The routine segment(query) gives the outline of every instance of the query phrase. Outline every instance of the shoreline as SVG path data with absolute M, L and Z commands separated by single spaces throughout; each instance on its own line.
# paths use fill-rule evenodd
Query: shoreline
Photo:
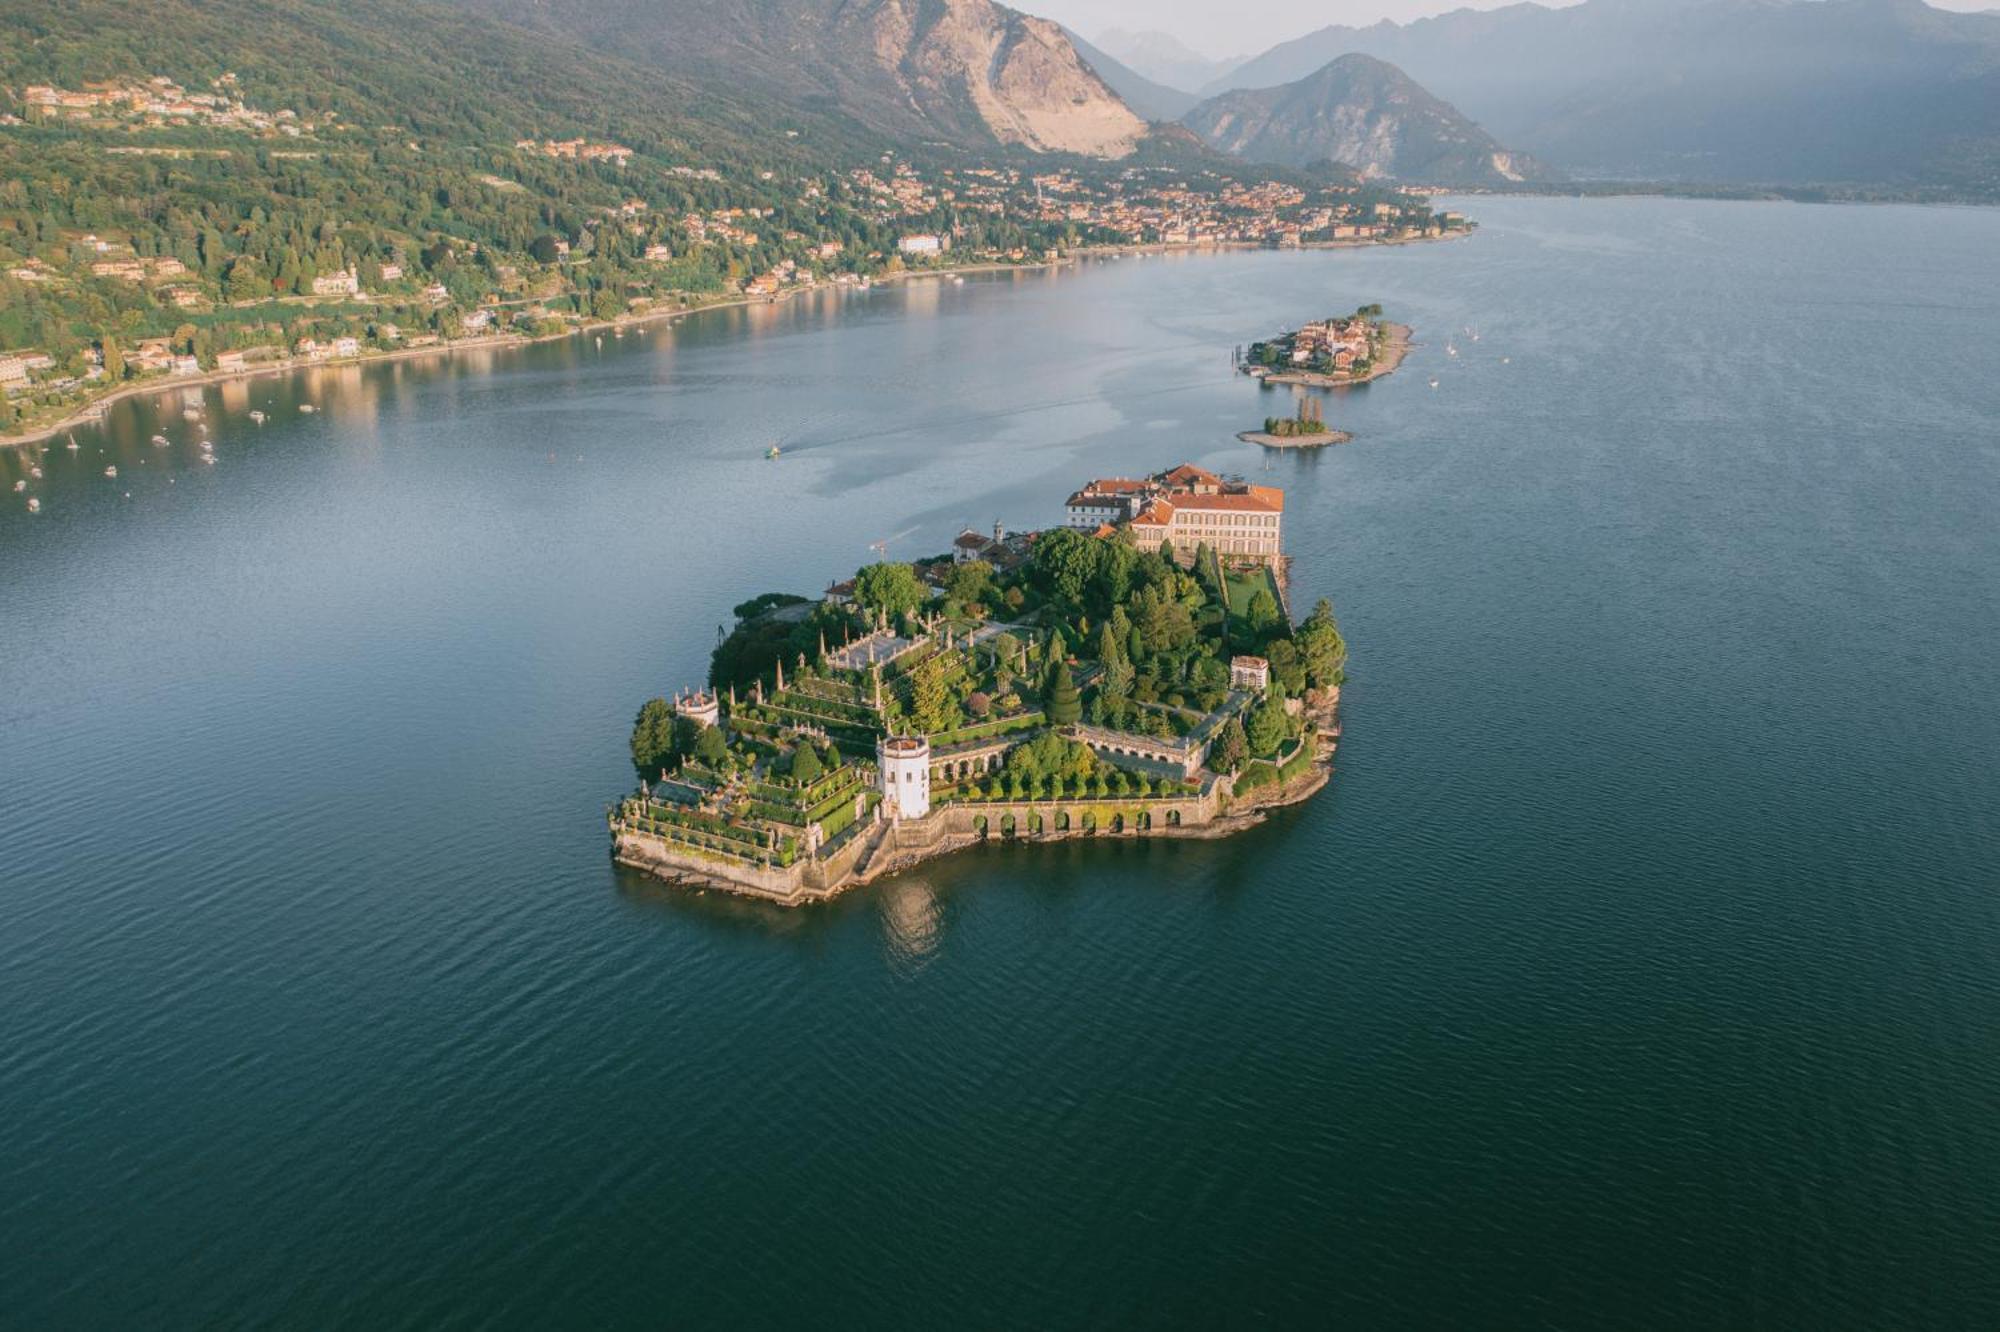
M 1335 686 L 1311 714 L 1319 725 L 1311 761 L 1299 776 L 1236 799 L 1231 777 L 1223 777 L 1198 797 L 1107 798 L 1060 800 L 1006 799 L 942 804 L 919 820 L 879 822 L 822 861 L 802 862 L 785 869 L 726 866 L 675 851 L 655 836 L 613 827 L 612 863 L 642 873 L 675 889 L 711 890 L 790 909 L 824 903 L 921 865 L 980 845 L 1029 845 L 1102 839 L 1128 841 L 1154 839 L 1221 840 L 1263 824 L 1274 810 L 1302 805 L 1330 784 L 1339 737 L 1339 688 Z M 1202 817 L 1189 823 L 1184 814 L 1199 811 Z M 1166 821 L 1152 827 L 1156 811 Z
M 1354 437 L 1350 432 L 1330 428 L 1317 434 L 1298 436 L 1278 436 L 1259 431 L 1241 431 L 1235 437 L 1240 441 L 1274 449 L 1316 448 L 1351 443 Z
M 795 288 L 766 296 L 733 295 L 723 299 L 668 309 L 654 309 L 605 320 L 594 320 L 540 336 L 508 333 L 466 338 L 425 346 L 373 351 L 351 357 L 313 361 L 289 360 L 235 370 L 212 370 L 189 376 L 139 381 L 120 386 L 82 404 L 64 418 L 20 434 L 0 435 L 0 448 L 23 448 L 39 444 L 67 431 L 99 423 L 113 405 L 130 398 L 240 380 L 246 381 L 309 370 L 387 363 L 466 351 L 525 347 L 624 328 L 643 326 L 708 311 L 779 303 L 824 290 L 853 291 L 869 289 L 826 282 L 810 288 Z M 1087 259 L 1158 253 L 1202 253 L 1273 248 L 1256 242 L 1216 242 L 1202 245 L 1146 245 L 1082 247 L 1056 259 L 1024 263 L 991 262 L 897 272 L 869 278 L 870 287 L 927 278 L 942 279 L 977 273 L 1055 270 Z M 1342 249 L 1429 243 L 1472 234 L 1467 232 L 1405 239 L 1308 242 L 1300 249 Z

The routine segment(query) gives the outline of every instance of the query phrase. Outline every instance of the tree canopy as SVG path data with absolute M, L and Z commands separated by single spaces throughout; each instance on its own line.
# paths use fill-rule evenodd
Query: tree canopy
M 872 611 L 886 612 L 892 617 L 914 611 L 927 601 L 927 593 L 913 566 L 907 563 L 879 562 L 864 567 L 858 572 L 855 583 L 855 598 L 858 604 Z

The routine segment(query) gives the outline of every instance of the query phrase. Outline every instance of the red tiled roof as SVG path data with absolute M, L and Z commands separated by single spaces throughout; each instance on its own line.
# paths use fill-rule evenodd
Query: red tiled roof
M 1249 493 L 1231 492 L 1212 494 L 1177 496 L 1175 502 L 1178 507 L 1192 511 L 1283 512 L 1283 492 L 1267 487 L 1251 487 Z

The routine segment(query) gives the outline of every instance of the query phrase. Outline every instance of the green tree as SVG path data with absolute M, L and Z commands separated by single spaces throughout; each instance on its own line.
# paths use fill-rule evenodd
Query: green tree
M 914 611 L 926 601 L 925 590 L 913 567 L 906 563 L 877 562 L 863 568 L 857 573 L 855 597 L 858 603 L 871 611 L 882 611 L 894 616 Z
M 1232 772 L 1240 768 L 1248 753 L 1248 743 L 1244 729 L 1239 719 L 1232 717 L 1224 726 L 1211 747 L 1207 765 L 1219 772 Z
M 1135 597 L 1136 626 L 1146 657 L 1177 652 L 1189 646 L 1198 635 L 1191 611 L 1181 601 L 1162 599 L 1154 589 L 1145 589 Z
M 1073 529 L 1061 528 L 1044 533 L 1036 542 L 1032 564 L 1033 573 L 1038 584 L 1065 609 L 1073 611 L 1082 606 L 1085 593 L 1098 567 L 1102 542 Z
M 1279 638 L 1269 644 L 1265 652 L 1273 679 L 1280 683 L 1288 696 L 1302 694 L 1306 686 L 1306 668 L 1295 643 L 1291 639 Z
M 1267 587 L 1260 587 L 1251 597 L 1244 612 L 1244 621 L 1252 633 L 1260 637 L 1276 627 L 1280 619 L 1280 612 L 1276 599 Z
M 1347 652 L 1335 620 L 1330 602 L 1323 597 L 1293 637 L 1307 678 L 1313 687 L 1325 687 L 1339 682 L 1344 668 Z
M 1219 564 L 1211 547 L 1206 541 L 1198 542 L 1194 555 L 1193 572 L 1202 585 L 1213 595 L 1220 596 L 1219 581 Z
M 1129 596 L 1139 557 L 1127 530 L 1117 538 L 1096 543 L 1098 547 L 1090 588 L 1093 604 L 1105 613 L 1124 603 Z
M 989 603 L 993 590 L 992 581 L 993 565 L 980 559 L 954 564 L 946 579 L 946 595 L 966 606 Z
M 934 655 L 918 663 L 906 676 L 908 698 L 907 711 L 911 724 L 923 734 L 932 734 L 951 729 L 961 720 L 959 710 L 952 697 L 946 677 L 946 659 L 941 655 Z
M 802 741 L 793 752 L 790 762 L 789 775 L 802 784 L 809 784 L 819 779 L 823 771 L 818 757 L 810 743 Z
M 1251 753 L 1259 757 L 1269 757 L 1277 752 L 1289 733 L 1289 720 L 1285 712 L 1281 690 L 1273 689 L 1253 709 L 1245 732 Z
M 121 381 L 125 377 L 126 367 L 123 356 L 114 339 L 106 335 L 102 340 L 103 368 L 107 381 L 114 383 Z
M 671 707 L 664 698 L 654 698 L 645 702 L 637 715 L 630 741 L 631 756 L 636 770 L 642 777 L 656 777 L 662 769 L 670 765 L 675 752 L 674 724 L 676 719 Z
M 692 749 L 692 756 L 700 762 L 712 768 L 721 766 L 726 762 L 728 754 L 727 745 L 720 729 L 712 726 L 702 726 L 695 739 Z
M 1045 712 L 1050 724 L 1057 726 L 1074 725 L 1082 717 L 1080 696 L 1068 666 L 1058 662 L 1045 697 Z

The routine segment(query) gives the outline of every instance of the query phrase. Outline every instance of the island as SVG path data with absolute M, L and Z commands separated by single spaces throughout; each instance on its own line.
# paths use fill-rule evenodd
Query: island
M 1245 431 L 1238 434 L 1240 440 L 1273 448 L 1306 448 L 1351 442 L 1352 436 L 1348 432 L 1328 427 L 1324 420 L 1322 403 L 1315 397 L 1302 397 L 1299 402 L 1295 415 L 1291 417 L 1266 417 L 1261 431 Z
M 615 861 L 678 885 L 726 891 L 790 906 L 820 901 L 937 856 L 986 842 L 1229 835 L 1321 790 L 1331 774 L 1347 651 L 1328 601 L 1296 624 L 1288 612 L 1289 563 L 1282 552 L 1283 491 L 1185 465 L 1147 477 L 1094 479 L 1068 498 L 1062 524 L 1038 531 L 961 532 L 949 553 L 915 562 L 874 562 L 815 599 L 771 592 L 737 605 L 735 627 L 715 649 L 706 686 L 646 701 L 630 735 L 638 788 L 607 811 Z
M 1286 384 L 1325 388 L 1351 386 L 1366 383 L 1396 371 L 1408 351 L 1411 334 L 1410 327 L 1384 321 L 1379 303 L 1360 306 L 1352 316 L 1326 318 L 1249 346 L 1247 353 L 1239 349 L 1232 358 L 1240 371 L 1267 384 Z

